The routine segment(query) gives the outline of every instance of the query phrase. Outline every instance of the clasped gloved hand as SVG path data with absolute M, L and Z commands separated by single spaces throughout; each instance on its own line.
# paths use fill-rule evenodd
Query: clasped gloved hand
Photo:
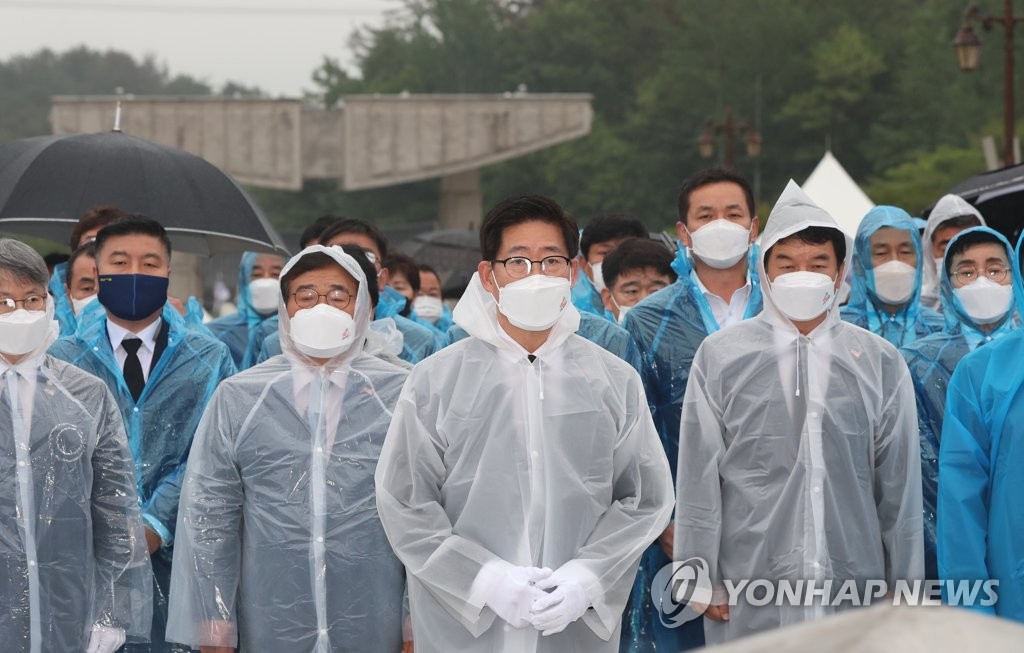
M 506 570 L 495 585 L 486 601 L 487 606 L 514 628 L 521 628 L 531 625 L 530 610 L 537 600 L 543 598 L 546 594 L 536 584 L 552 575 L 552 570 L 544 568 L 513 566 Z
M 535 587 L 541 590 L 550 590 L 535 601 L 530 610 L 530 623 L 545 636 L 556 634 L 562 631 L 570 624 L 583 616 L 590 606 L 590 601 L 582 584 L 577 580 L 557 572 L 537 582 Z
M 124 629 L 94 625 L 92 629 L 88 645 L 86 649 L 85 653 L 113 653 L 125 643 L 126 638 Z

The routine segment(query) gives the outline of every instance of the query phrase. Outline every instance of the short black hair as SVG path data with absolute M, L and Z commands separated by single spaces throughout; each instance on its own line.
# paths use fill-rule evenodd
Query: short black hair
M 339 217 L 328 225 L 320 235 L 319 242 L 323 245 L 327 246 L 331 240 L 342 234 L 351 233 L 359 234 L 369 237 L 376 245 L 383 260 L 388 257 L 388 242 L 382 231 L 374 225 L 364 220 L 356 218 Z
M 332 215 L 323 215 L 315 220 L 312 224 L 306 227 L 301 234 L 299 240 L 299 244 L 300 250 L 304 249 L 310 245 L 318 243 L 323 232 L 334 222 L 342 218 L 338 216 Z
M 383 266 L 388 269 L 392 276 L 397 272 L 406 278 L 415 293 L 419 292 L 421 286 L 420 277 L 420 270 L 413 258 L 399 252 L 393 252 L 383 261 Z
M 562 232 L 569 258 L 575 258 L 579 252 L 579 230 L 575 219 L 552 199 L 538 195 L 528 195 L 505 199 L 490 210 L 482 222 L 480 233 L 481 252 L 483 260 L 494 261 L 500 249 L 504 231 L 508 228 L 525 222 L 538 221 L 554 225 Z
M 95 242 L 90 242 L 82 245 L 73 252 L 69 257 L 66 269 L 64 284 L 70 287 L 72 280 L 73 269 L 77 260 L 83 256 L 95 259 L 96 253 Z
M 1008 263 L 1012 266 L 1012 258 L 1006 244 L 994 234 L 985 230 L 980 230 L 958 235 L 954 242 L 949 244 L 944 255 L 944 265 L 948 276 L 951 269 L 954 255 L 962 254 L 969 248 L 975 245 L 984 244 L 994 244 L 998 245 L 1006 251 Z
M 811 226 L 779 240 L 765 251 L 764 261 L 767 263 L 770 259 L 772 251 L 777 244 L 797 240 L 807 244 L 819 245 L 831 242 L 836 256 L 838 265 L 842 265 L 846 257 L 846 242 L 844 233 L 837 228 L 816 226 Z
M 667 276 L 674 283 L 678 276 L 671 266 L 674 256 L 665 246 L 649 238 L 629 238 L 618 245 L 604 260 L 602 267 L 602 274 L 606 287 L 613 288 L 619 277 L 633 270 L 652 268 L 656 270 L 658 274 Z
M 620 240 L 628 238 L 647 238 L 649 234 L 646 228 L 638 218 L 627 214 L 604 214 L 594 218 L 583 228 L 583 232 L 580 238 L 580 250 L 584 257 L 588 257 L 590 248 L 594 245 L 614 240 Z
M 685 223 L 690 204 L 690 197 L 693 192 L 704 186 L 720 183 L 732 183 L 738 185 L 743 191 L 751 218 L 756 215 L 752 186 L 745 178 L 734 171 L 723 167 L 713 167 L 699 171 L 684 181 L 680 189 L 678 200 L 679 220 Z
M 72 252 L 81 245 L 81 239 L 85 233 L 94 229 L 103 227 L 117 220 L 123 219 L 129 215 L 121 209 L 112 205 L 103 205 L 94 207 L 81 216 L 71 233 L 69 243 Z
M 287 273 L 282 275 L 279 280 L 282 295 L 285 299 L 285 304 L 290 294 L 290 283 L 297 277 L 310 271 L 335 267 L 340 267 L 338 261 L 326 253 L 322 252 L 314 252 L 301 257 Z M 371 303 L 371 308 L 375 308 L 379 300 L 379 291 L 375 267 L 366 255 L 366 250 L 358 245 L 347 244 L 338 247 L 356 261 L 367 280 L 367 289 Z
M 982 226 L 982 223 L 976 215 L 970 214 L 966 214 L 947 219 L 938 224 L 931 234 L 932 245 L 934 244 L 936 233 L 939 229 L 950 227 L 964 229 L 976 226 Z
M 441 277 L 434 268 L 428 265 L 424 264 L 418 264 L 418 268 L 421 275 L 420 282 L 422 288 L 422 274 L 426 273 L 434 275 L 438 280 L 440 288 L 442 299 L 444 299 L 445 295 L 443 284 L 441 282 Z
M 52 270 L 53 267 L 69 260 L 69 254 L 62 252 L 52 252 L 43 256 L 44 263 L 46 264 L 47 268 Z
M 143 235 L 153 237 L 160 241 L 164 248 L 169 262 L 171 257 L 171 243 L 163 226 L 157 221 L 141 214 L 126 214 L 125 217 L 117 219 L 103 227 L 97 234 L 95 242 L 96 257 L 98 258 L 107 240 L 111 238 L 134 235 Z

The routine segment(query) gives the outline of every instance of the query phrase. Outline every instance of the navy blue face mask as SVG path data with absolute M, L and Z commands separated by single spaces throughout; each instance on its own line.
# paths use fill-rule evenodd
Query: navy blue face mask
M 165 277 L 141 274 L 112 274 L 98 276 L 98 301 L 114 316 L 127 321 L 136 321 L 144 319 L 161 309 L 166 302 L 169 279 Z

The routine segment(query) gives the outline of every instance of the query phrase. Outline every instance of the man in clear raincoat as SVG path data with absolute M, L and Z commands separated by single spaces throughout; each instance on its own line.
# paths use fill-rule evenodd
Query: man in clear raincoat
M 113 653 L 128 637 L 137 642 L 149 639 L 152 578 L 136 492 L 132 458 L 117 405 L 102 381 L 45 353 L 58 334 L 53 297 L 47 297 L 47 270 L 42 258 L 28 246 L 15 240 L 0 239 L 0 468 L 0 561 L 0 640 L 4 651 Z
M 916 393 L 922 470 L 926 578 L 939 579 L 936 556 L 936 523 L 939 474 L 939 453 L 949 382 L 959 362 L 971 352 L 1017 329 L 1014 308 L 1024 302 L 1024 289 L 1015 265 L 1016 257 L 1008 241 L 999 233 L 987 227 L 972 227 L 954 236 L 946 250 L 946 262 L 941 269 L 940 287 L 946 325 L 943 331 L 924 337 L 901 349 L 911 374 Z
M 358 261 L 338 248 L 314 245 L 290 260 L 281 273 L 280 331 L 283 353 L 220 384 L 203 418 L 188 463 L 179 514 L 167 638 L 205 651 L 288 652 L 368 651 L 398 653 L 402 645 L 403 567 L 389 547 L 374 504 L 374 474 L 381 446 L 407 371 L 362 352 L 377 290 L 366 278 L 375 272 L 369 260 Z
M 680 562 L 698 557 L 706 561 L 713 592 L 705 615 L 705 633 L 709 645 L 817 617 L 855 603 L 851 600 L 836 606 L 844 584 L 853 583 L 856 596 L 864 597 L 867 582 L 876 581 L 895 591 L 896 581 L 921 580 L 923 572 L 920 466 L 914 392 L 907 368 L 897 349 L 880 337 L 839 319 L 835 298 L 851 246 L 833 219 L 791 181 L 770 215 L 763 236 L 759 268 L 764 284 L 764 313 L 706 338 L 695 356 L 683 404 L 679 448 L 674 559 Z M 731 598 L 727 585 L 762 580 L 773 586 L 774 599 L 758 607 L 743 594 Z M 780 595 L 783 581 L 801 589 L 799 602 Z M 822 597 L 807 593 L 831 587 Z
M 483 260 L 453 316 L 470 335 L 415 366 L 396 408 L 377 472 L 377 503 L 389 540 L 406 567 L 415 644 L 418 653 L 487 651 L 581 653 L 618 651 L 621 614 L 630 591 L 640 555 L 667 525 L 672 503 L 670 473 L 635 370 L 621 360 L 575 334 L 580 318 L 569 300 L 571 283 L 577 272 L 576 223 L 553 201 L 538 196 L 508 199 L 488 213 L 481 230 Z

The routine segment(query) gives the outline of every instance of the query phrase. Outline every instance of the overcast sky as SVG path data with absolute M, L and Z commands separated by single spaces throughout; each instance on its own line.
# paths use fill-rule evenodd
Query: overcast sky
M 0 0 L 0 60 L 31 53 L 46 47 L 60 52 L 82 44 L 94 49 L 116 49 L 140 57 L 151 53 L 174 74 L 187 74 L 207 82 L 215 88 L 230 80 L 261 88 L 276 96 L 297 97 L 304 89 L 312 90 L 311 74 L 326 54 L 351 67 L 352 60 L 347 41 L 354 28 L 365 25 L 383 26 L 386 12 L 402 8 L 402 0 Z

